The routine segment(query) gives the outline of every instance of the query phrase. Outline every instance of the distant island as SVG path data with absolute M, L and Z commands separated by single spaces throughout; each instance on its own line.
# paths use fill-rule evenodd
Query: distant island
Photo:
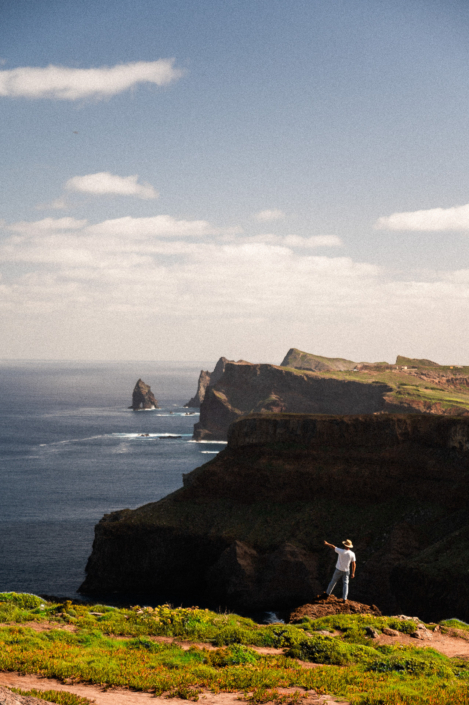
M 221 357 L 212 373 L 202 370 L 197 393 L 187 406 L 200 406 L 200 419 L 194 428 L 194 440 L 226 440 L 229 425 L 242 416 L 251 413 L 304 413 L 337 414 L 390 413 L 416 413 L 461 416 L 469 415 L 469 366 L 441 365 L 430 360 L 398 356 L 395 364 L 384 362 L 357 362 L 343 358 L 327 358 L 291 348 L 280 365 L 250 363 L 243 360 L 236 362 Z
M 129 408 L 135 411 L 140 410 L 149 410 L 159 408 L 158 402 L 151 390 L 151 387 L 143 382 L 140 378 L 134 387 L 132 395 L 132 403 Z

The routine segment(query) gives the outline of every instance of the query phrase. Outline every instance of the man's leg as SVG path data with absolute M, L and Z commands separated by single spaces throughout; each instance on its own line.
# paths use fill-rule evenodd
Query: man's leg
M 335 569 L 333 576 L 328 587 L 326 591 L 329 596 L 331 594 L 340 578 L 344 575 L 343 571 L 341 571 L 337 569 Z
M 348 571 L 343 573 L 343 600 L 346 601 L 348 596 L 349 582 L 349 573 Z

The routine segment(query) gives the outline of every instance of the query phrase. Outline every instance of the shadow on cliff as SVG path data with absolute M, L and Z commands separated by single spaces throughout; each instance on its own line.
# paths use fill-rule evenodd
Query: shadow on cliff
M 416 614 L 429 621 L 455 616 L 469 620 L 469 585 L 466 579 L 469 556 L 468 482 L 469 478 L 469 419 L 414 415 L 378 415 L 342 417 L 275 414 L 247 416 L 231 426 L 227 449 L 207 464 L 184 477 L 184 488 L 155 503 L 106 515 L 96 527 L 96 536 L 81 591 L 86 594 L 147 594 L 164 601 L 226 607 L 245 614 L 257 610 L 287 610 L 304 603 L 325 589 L 335 564 L 334 555 L 322 545 L 324 538 L 338 545 L 345 538 L 352 538 L 357 556 L 357 578 L 351 582 L 351 599 L 379 606 L 382 612 Z

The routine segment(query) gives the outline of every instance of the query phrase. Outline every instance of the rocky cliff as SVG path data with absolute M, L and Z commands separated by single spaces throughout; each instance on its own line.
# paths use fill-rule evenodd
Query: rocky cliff
M 353 361 L 341 358 L 331 358 L 320 356 L 305 352 L 295 348 L 291 348 L 281 363 L 281 367 L 291 367 L 302 370 L 325 371 L 336 370 L 340 371 L 351 370 L 358 364 Z
M 426 620 L 455 616 L 469 620 L 469 584 L 467 579 L 469 524 L 469 419 L 419 415 L 328 416 L 276 414 L 246 416 L 231 426 L 227 448 L 213 460 L 184 477 L 184 487 L 160 501 L 134 510 L 123 510 L 105 516 L 96 527 L 95 539 L 81 591 L 86 594 L 121 593 L 144 593 L 157 599 L 226 606 L 242 611 L 289 608 L 307 601 L 326 587 L 335 563 L 333 552 L 323 546 L 324 539 L 337 545 L 346 538 L 352 538 L 357 556 L 357 576 L 351 586 L 351 599 L 378 605 L 386 612 L 418 613 Z
M 250 413 L 284 412 L 305 413 L 346 414 L 374 413 L 384 410 L 386 405 L 385 395 L 393 389 L 388 385 L 379 383 L 367 384 L 343 379 L 325 378 L 309 373 L 267 364 L 253 364 L 244 362 L 227 362 L 224 373 L 217 383 L 207 389 L 204 401 L 201 406 L 200 419 L 194 427 L 194 436 L 196 440 L 211 439 L 226 440 L 229 425 L 242 415 Z
M 132 395 L 132 403 L 129 408 L 133 409 L 134 411 L 142 409 L 152 409 L 159 408 L 157 400 L 153 394 L 150 386 L 146 384 L 139 378 L 134 388 Z
M 469 415 L 469 368 L 450 366 L 407 366 L 384 363 L 356 363 L 340 358 L 323 358 L 291 349 L 281 366 L 226 361 L 224 374 L 207 388 L 201 405 L 200 419 L 193 429 L 195 440 L 212 439 L 225 440 L 229 424 L 244 414 L 278 412 L 339 414 L 384 413 L 424 413 L 444 415 Z M 399 359 L 417 363 L 430 363 L 424 360 Z
M 221 357 L 218 361 L 212 373 L 208 371 L 201 370 L 199 377 L 197 389 L 195 396 L 190 399 L 184 406 L 187 408 L 199 408 L 204 400 L 206 392 L 208 386 L 216 384 L 223 374 L 225 369 L 226 363 L 230 361 L 225 357 Z

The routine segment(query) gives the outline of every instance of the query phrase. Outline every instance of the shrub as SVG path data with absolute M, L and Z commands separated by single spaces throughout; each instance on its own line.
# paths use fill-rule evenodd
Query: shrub
M 21 608 L 30 609 L 34 609 L 38 608 L 42 605 L 48 604 L 45 600 L 33 594 L 9 592 L 5 593 L 0 593 L 0 602 L 9 602 Z

